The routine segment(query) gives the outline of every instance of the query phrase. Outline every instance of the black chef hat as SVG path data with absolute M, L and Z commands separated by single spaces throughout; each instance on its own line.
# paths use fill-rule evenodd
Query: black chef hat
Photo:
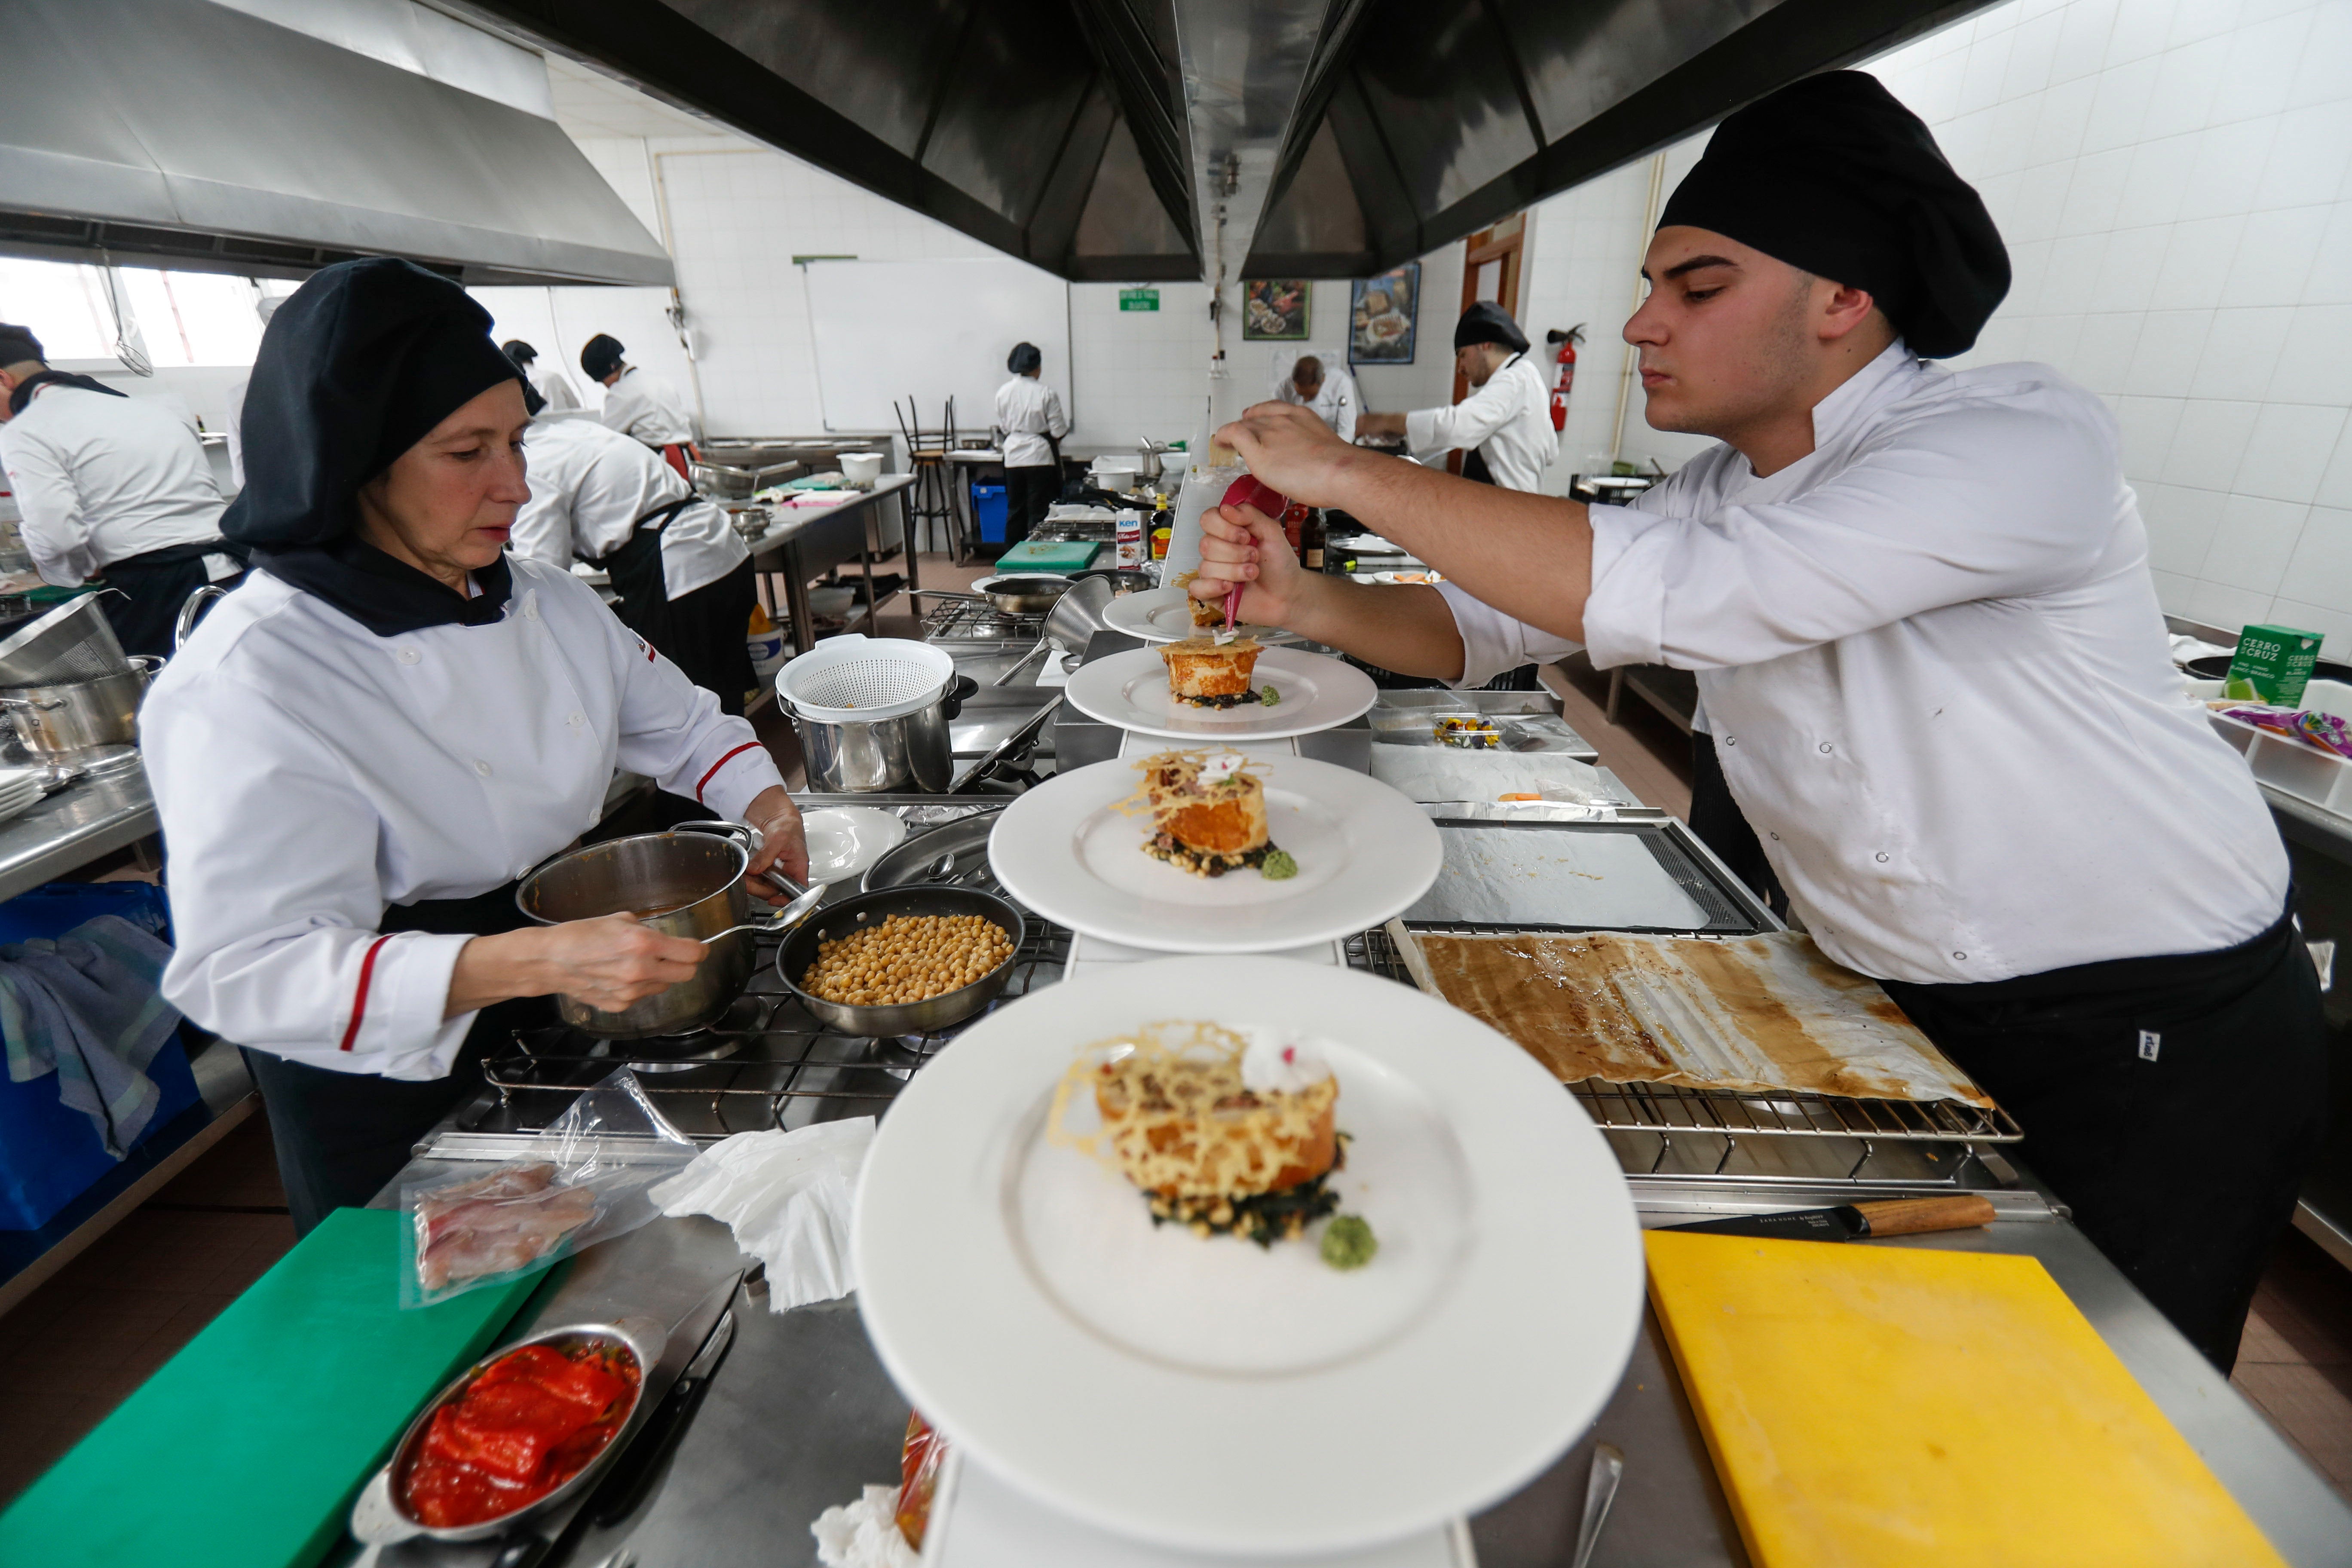
M 35 361 L 46 363 L 46 355 L 42 344 L 28 328 L 0 322 L 0 366 Z
M 224 535 L 248 545 L 279 548 L 320 544 L 348 534 L 357 523 L 357 491 L 455 410 L 500 381 L 521 378 L 488 335 L 491 319 L 458 285 L 404 259 L 373 258 L 334 264 L 315 274 L 278 309 L 264 332 L 244 403 L 242 420 L 247 484 L 221 520 Z
M 1456 351 L 1477 344 L 1494 343 L 1506 347 L 1516 353 L 1523 353 L 1529 347 L 1529 342 L 1508 313 L 1497 304 L 1490 301 L 1478 301 L 1465 310 L 1457 324 L 1454 337 L 1454 346 Z
M 622 364 L 625 348 L 617 340 L 606 334 L 599 333 L 590 339 L 581 351 L 580 361 L 583 371 L 592 379 L 600 383 Z
M 1042 353 L 1036 346 L 1024 341 L 1016 344 L 1008 358 L 1008 370 L 1016 374 L 1024 374 L 1042 369 Z
M 499 345 L 502 353 L 519 366 L 526 367 L 534 363 L 537 357 L 537 350 L 525 340 L 514 339 L 507 341 Z
M 534 418 L 547 406 L 547 400 L 531 383 L 526 374 L 521 374 L 527 362 L 516 358 L 515 351 L 518 347 L 528 351 L 530 345 L 515 341 L 502 346 L 509 360 L 514 363 L 520 379 L 522 395 L 528 413 Z
M 1839 70 L 1802 79 L 1726 118 L 1714 133 L 1703 156 L 1664 206 L 1659 226 L 1683 225 L 1712 230 L 1808 272 L 1871 292 L 1914 353 L 1933 359 L 1965 353 L 2009 289 L 2011 275 L 2003 242 L 1977 192 L 1952 171 L 1926 124 L 1866 72 Z

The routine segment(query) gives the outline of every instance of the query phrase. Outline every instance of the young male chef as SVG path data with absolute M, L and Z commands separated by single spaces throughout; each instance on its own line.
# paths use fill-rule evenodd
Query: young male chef
M 1475 389 L 1457 405 L 1402 414 L 1362 414 L 1355 424 L 1360 434 L 1404 436 L 1411 450 L 1424 462 L 1437 461 L 1450 449 L 1464 452 L 1462 477 L 1512 490 L 1538 491 L 1543 471 L 1558 453 L 1558 436 L 1549 420 L 1549 393 L 1539 369 L 1526 357 L 1530 343 L 1508 313 L 1493 302 L 1480 301 L 1464 311 L 1454 334 L 1457 370 Z
M 1222 433 L 1265 482 L 1310 503 L 1341 507 L 1445 572 L 1444 586 L 1373 589 L 1297 571 L 1272 525 L 1248 512 L 1212 520 L 1196 595 L 1248 582 L 1240 612 L 1399 668 L 1465 682 L 1582 641 L 1599 667 L 1657 661 L 1695 670 L 1729 783 L 1806 928 L 1830 958 L 1879 979 L 1914 1021 L 2021 1124 L 2023 1161 L 2066 1203 L 2084 1232 L 2218 1367 L 2231 1365 L 2254 1284 L 2324 1130 L 2324 1026 L 2314 970 L 2289 915 L 2287 857 L 2256 786 L 2173 671 L 2115 419 L 2096 397 L 2038 363 L 1946 372 L 1923 362 L 1965 352 L 2008 288 L 2008 260 L 1992 222 L 1920 122 L 1864 73 L 1812 77 L 1727 118 L 1664 209 L 1643 265 L 1653 291 L 1630 321 L 1653 426 L 1721 440 L 1628 508 L 1499 492 L 1339 444 L 1301 411 L 1265 404 Z
M 609 335 L 599 333 L 584 345 L 579 359 L 584 373 L 608 389 L 598 416 L 603 424 L 659 452 L 682 479 L 691 479 L 688 463 L 698 458 L 690 418 L 676 387 L 668 380 L 625 363 L 624 345 Z
M 1025 540 L 1062 493 L 1058 443 L 1072 429 L 1058 392 L 1042 381 L 1042 353 L 1034 343 L 1018 342 L 1008 358 L 1009 377 L 995 395 L 994 424 L 1001 433 L 1007 492 L 1007 544 Z
M 700 497 L 651 449 L 593 420 L 541 418 L 546 402 L 526 383 L 526 402 L 533 417 L 523 437 L 530 497 L 515 516 L 511 552 L 568 572 L 576 558 L 607 572 L 623 621 L 694 682 L 718 696 L 722 712 L 740 716 L 755 679 L 745 636 L 757 595 L 748 547 L 719 507 Z
M 340 1205 L 364 1205 L 406 1163 L 413 1142 L 480 1083 L 478 1061 L 520 1026 L 551 1019 L 550 993 L 614 1010 L 693 974 L 704 946 L 649 931 L 626 913 L 534 927 L 515 907 L 516 880 L 596 825 L 616 765 L 761 829 L 766 842 L 748 868 L 762 896 L 769 866 L 804 874 L 800 818 L 752 730 L 643 644 L 570 572 L 504 551 L 526 485 L 520 377 L 488 337 L 488 316 L 455 284 L 409 262 L 377 258 L 324 268 L 289 298 L 264 335 L 247 403 L 249 480 L 225 520 L 231 536 L 253 547 L 256 570 L 207 616 L 152 687 L 142 712 L 142 746 L 166 844 L 176 950 L 162 984 L 166 998 L 205 1026 L 241 1044 L 264 1099 L 298 1231 Z
M 1323 420 L 1343 442 L 1354 442 L 1361 409 L 1354 383 L 1347 372 L 1328 367 L 1318 355 L 1302 355 L 1292 365 L 1287 374 L 1279 378 L 1276 395 L 1282 401 L 1305 407 Z
M 501 351 L 523 370 L 527 383 L 544 403 L 548 410 L 560 414 L 582 407 L 579 396 L 565 375 L 554 363 L 541 364 L 536 348 L 525 340 L 514 339 L 500 343 Z
M 187 417 L 153 398 L 132 398 L 88 376 L 50 369 L 39 341 L 26 327 L 0 324 L 0 456 L 21 514 L 20 534 L 44 581 L 67 587 L 102 578 L 103 607 L 125 653 L 169 656 L 175 616 L 190 594 L 208 583 L 234 581 L 242 572 L 243 551 L 224 542 L 220 527 L 224 503 L 196 429 Z

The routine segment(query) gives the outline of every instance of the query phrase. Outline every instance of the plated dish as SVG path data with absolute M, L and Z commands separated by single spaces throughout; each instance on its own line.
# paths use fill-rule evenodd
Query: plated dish
M 1091 718 L 1136 732 L 1196 740 L 1240 741 L 1286 738 L 1337 727 L 1369 710 L 1380 694 L 1370 676 L 1338 659 L 1286 647 L 1257 647 L 1243 679 L 1256 700 L 1203 707 L 1171 687 L 1171 673 L 1181 687 L 1192 684 L 1192 671 L 1179 666 L 1185 658 L 1212 658 L 1202 638 L 1174 645 L 1185 650 L 1172 665 L 1160 647 L 1131 649 L 1085 664 L 1068 679 L 1066 700 Z M 1229 656 L 1218 665 L 1224 685 L 1234 684 Z
M 1601 1409 L 1623 1369 L 1642 1310 L 1641 1244 L 1622 1173 L 1585 1115 L 1537 1063 L 1486 1026 L 1433 999 L 1357 972 L 1256 956 L 1165 959 L 1078 977 L 1019 1000 L 975 1026 L 904 1090 L 877 1135 L 859 1190 L 852 1239 L 867 1331 L 902 1393 L 988 1470 L 1050 1507 L 1129 1538 L 1204 1553 L 1326 1553 L 1399 1539 L 1506 1495 L 1555 1458 Z M 1253 1202 L 1312 1194 L 1333 1200 L 1321 1211 L 1251 1215 Z
M 1150 643 L 1182 640 L 1222 625 L 1222 602 L 1195 601 L 1178 584 L 1116 597 L 1103 614 L 1104 622 L 1110 628 Z M 1235 628 L 1266 647 L 1298 642 L 1297 635 L 1282 629 L 1242 623 Z M 1210 618 L 1202 621 L 1192 605 L 1202 605 Z
M 1424 814 L 1399 793 L 1355 771 L 1294 756 L 1274 755 L 1225 765 L 1225 778 L 1199 783 L 1214 758 L 1239 754 L 1221 749 L 1148 758 L 1189 758 L 1181 787 L 1139 787 L 1137 763 L 1115 760 L 1059 774 L 1014 800 L 999 817 L 990 839 L 989 861 L 1008 894 L 1039 914 L 1087 935 L 1150 951 L 1244 953 L 1289 948 L 1350 935 L 1400 913 L 1436 882 L 1444 852 L 1438 831 Z M 1259 850 L 1277 847 L 1290 863 L 1267 867 Z M 1218 808 L 1186 816 L 1196 805 Z

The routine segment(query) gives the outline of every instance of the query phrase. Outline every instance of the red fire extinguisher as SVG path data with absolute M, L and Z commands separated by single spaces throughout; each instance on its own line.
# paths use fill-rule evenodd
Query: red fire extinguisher
M 1546 333 L 1548 342 L 1558 345 L 1556 359 L 1559 368 L 1559 376 L 1550 396 L 1550 416 L 1556 433 L 1564 430 L 1569 398 L 1572 386 L 1577 358 L 1576 345 L 1584 341 L 1585 324 L 1580 323 L 1566 331 L 1554 329 Z

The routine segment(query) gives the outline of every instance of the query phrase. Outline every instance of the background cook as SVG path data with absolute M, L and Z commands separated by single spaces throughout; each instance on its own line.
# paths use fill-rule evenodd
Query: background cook
M 656 452 L 683 479 L 691 479 L 689 464 L 700 456 L 694 444 L 692 422 L 676 386 L 667 379 L 625 362 L 625 346 L 610 335 L 598 333 L 583 346 L 579 359 L 584 373 L 608 389 L 597 418 L 609 428 L 634 438 Z
M 1539 492 L 1543 472 L 1558 453 L 1558 435 L 1550 422 L 1549 393 L 1540 370 L 1526 358 L 1529 342 L 1501 306 L 1482 300 L 1465 310 L 1454 331 L 1456 368 L 1475 390 L 1456 405 L 1401 414 L 1360 414 L 1354 426 L 1357 434 L 1404 436 L 1412 451 L 1425 463 L 1438 462 L 1449 449 L 1463 451 L 1462 477 L 1514 490 Z
M 1599 668 L 1655 661 L 1695 670 L 1730 786 L 1805 926 L 1831 958 L 1877 979 L 1928 1036 L 2018 1118 L 2024 1162 L 2069 1205 L 2080 1227 L 2218 1367 L 2229 1368 L 2266 1251 L 2288 1221 L 2325 1127 L 2326 1030 L 2315 973 L 2288 911 L 2288 860 L 2254 781 L 2173 670 L 2115 418 L 2096 397 L 2036 363 L 1940 372 L 1921 360 L 1965 352 L 2008 288 L 2007 254 L 1978 195 L 1951 172 L 1925 125 L 1863 72 L 1812 77 L 1727 118 L 1665 208 L 1644 264 L 1654 291 L 1630 321 L 1653 426 L 1720 438 L 1629 509 L 1500 493 L 1333 442 L 1318 423 L 1270 403 L 1221 433 L 1270 485 L 1311 503 L 1341 507 L 1447 574 L 1444 587 L 1378 589 L 1300 574 L 1262 518 L 1209 520 L 1197 595 L 1250 579 L 1240 611 L 1393 668 L 1464 682 L 1583 643 Z
M 142 715 L 142 742 L 162 821 L 177 948 L 163 989 L 191 1018 L 243 1046 L 265 1100 L 296 1226 L 306 1230 L 336 1205 L 362 1205 L 407 1161 L 410 1143 L 478 1082 L 484 1047 L 564 993 L 614 1009 L 690 975 L 703 946 L 648 931 L 626 915 L 528 928 L 511 899 L 517 879 L 595 826 L 615 765 L 641 773 L 767 835 L 753 870 L 805 871 L 798 815 L 753 732 L 628 630 L 571 573 L 504 553 L 525 486 L 521 383 L 488 335 L 488 316 L 454 284 L 403 260 L 370 259 L 325 268 L 286 301 L 264 335 L 247 402 L 249 482 L 225 521 L 231 536 L 253 547 L 256 571 L 211 613 L 153 687 Z
M 1024 541 L 1062 493 L 1059 443 L 1072 429 L 1059 394 L 1042 381 L 1042 351 L 1025 341 L 1016 344 L 1007 358 L 1011 375 L 995 395 L 994 424 L 1000 435 L 1007 489 L 1006 543 Z

